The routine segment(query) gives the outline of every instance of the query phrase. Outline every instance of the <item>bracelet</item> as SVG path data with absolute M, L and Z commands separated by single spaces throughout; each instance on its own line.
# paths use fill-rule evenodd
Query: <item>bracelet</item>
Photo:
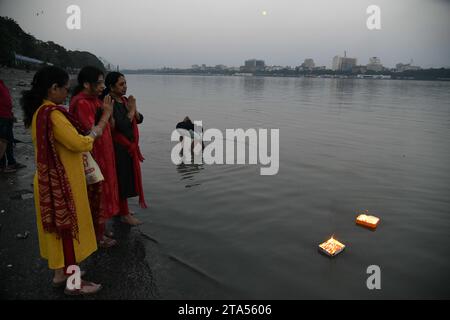
M 96 126 L 92 129 L 96 128 L 97 128 L 101 131 L 99 133 L 95 132 L 96 131 L 91 130 L 90 134 L 92 135 L 94 139 L 102 135 L 103 130 L 98 126 Z
M 89 135 L 93 137 L 94 139 L 99 135 L 94 131 L 90 131 Z

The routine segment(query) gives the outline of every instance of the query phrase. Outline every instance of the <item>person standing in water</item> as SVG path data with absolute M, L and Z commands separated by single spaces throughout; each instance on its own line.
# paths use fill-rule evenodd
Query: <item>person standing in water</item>
M 125 97 L 127 90 L 127 85 L 125 77 L 122 73 L 116 72 L 109 72 L 105 79 L 105 89 L 103 96 L 109 94 L 114 100 L 112 128 L 113 126 L 112 135 L 114 144 L 119 192 L 120 201 L 119 201 L 121 221 L 125 223 L 134 226 L 142 223 L 130 211 L 128 205 L 128 198 L 132 197 L 139 196 L 139 204 L 142 209 L 147 207 L 144 197 L 140 164 L 144 159 L 140 151 L 139 144 L 139 135 L 138 124 L 143 123 L 143 115 L 137 111 L 136 99 L 131 95 L 127 98 Z

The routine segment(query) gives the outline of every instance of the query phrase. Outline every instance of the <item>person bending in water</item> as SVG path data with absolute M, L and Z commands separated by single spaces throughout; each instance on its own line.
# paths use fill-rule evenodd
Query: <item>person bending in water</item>
M 180 122 L 176 124 L 176 129 L 183 129 L 189 132 L 190 136 L 192 140 L 191 147 L 191 154 L 193 154 L 194 150 L 195 143 L 195 139 L 200 139 L 196 133 L 195 130 L 195 126 L 194 124 L 188 116 L 186 116 L 183 121 Z M 183 133 L 181 132 L 180 140 L 178 141 L 182 142 L 183 140 Z M 202 151 L 204 148 L 204 144 L 202 140 Z M 181 154 L 183 154 L 183 148 L 180 153 Z M 201 128 L 201 132 L 203 133 L 203 128 Z

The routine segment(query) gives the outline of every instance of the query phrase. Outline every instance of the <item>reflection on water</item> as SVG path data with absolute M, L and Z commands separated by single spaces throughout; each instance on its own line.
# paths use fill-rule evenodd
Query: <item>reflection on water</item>
M 197 164 L 193 163 L 194 159 L 192 159 L 192 163 L 185 164 L 183 163 L 176 165 L 176 169 L 180 176 L 180 179 L 185 186 L 185 188 L 190 188 L 196 186 L 200 186 L 198 185 L 202 184 L 195 180 L 195 176 L 202 170 L 204 170 L 204 164 Z
M 265 78 L 263 77 L 251 77 L 247 76 L 240 79 L 243 79 L 243 87 L 244 91 L 248 94 L 261 92 L 264 90 L 265 82 Z

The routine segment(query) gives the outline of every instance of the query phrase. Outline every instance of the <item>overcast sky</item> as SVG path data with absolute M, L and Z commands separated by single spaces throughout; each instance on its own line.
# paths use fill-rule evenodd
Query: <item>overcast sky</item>
M 358 64 L 366 64 L 370 56 L 379 56 L 384 66 L 392 67 L 399 62 L 409 62 L 412 58 L 415 64 L 424 67 L 450 66 L 450 1 L 444 0 L 120 0 L 0 0 L 0 15 L 14 18 L 25 31 L 44 41 L 51 40 L 71 50 L 87 50 L 123 68 L 138 68 L 170 66 L 175 67 L 187 67 L 196 64 L 239 66 L 248 58 L 264 59 L 267 65 L 299 65 L 306 58 L 313 58 L 317 65 L 331 66 L 332 57 L 347 51 L 347 56 L 358 58 Z M 373 3 L 381 8 L 381 30 L 371 31 L 366 28 L 366 8 Z M 67 7 L 74 4 L 81 8 L 81 30 L 70 30 L 66 27 Z

